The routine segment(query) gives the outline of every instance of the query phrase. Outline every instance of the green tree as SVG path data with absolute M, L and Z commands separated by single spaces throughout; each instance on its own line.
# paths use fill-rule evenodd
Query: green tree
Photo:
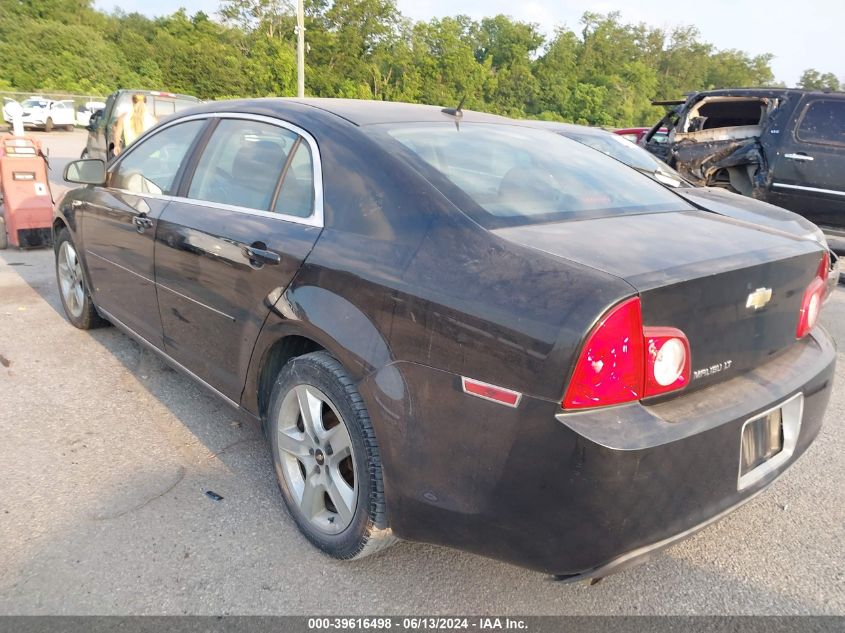
M 832 73 L 821 73 L 815 69 L 810 68 L 804 71 L 798 82 L 798 87 L 810 90 L 822 90 L 839 91 L 842 87 L 842 85 L 836 76 Z
M 316 96 L 397 100 L 454 105 L 464 99 L 465 107 L 505 114 L 601 125 L 650 124 L 663 113 L 649 104 L 652 98 L 677 98 L 688 92 L 706 88 L 772 84 L 771 56 L 716 49 L 693 27 L 678 27 L 669 32 L 643 24 L 625 23 L 618 13 L 584 13 L 578 29 L 559 28 L 547 42 L 537 25 L 498 15 L 476 21 L 461 15 L 417 23 L 401 17 L 394 0 L 306 0 L 306 92 Z M 206 99 L 234 96 L 293 95 L 296 83 L 295 24 L 292 0 L 221 0 L 218 23 L 202 12 L 189 16 L 183 9 L 153 20 L 137 13 L 96 11 L 91 0 L 0 0 L 0 75 L 4 88 L 27 91 L 50 90 L 105 94 L 119 87 L 160 89 L 188 93 Z M 836 76 L 810 69 L 802 77 L 801 86 L 817 89 L 840 89 Z

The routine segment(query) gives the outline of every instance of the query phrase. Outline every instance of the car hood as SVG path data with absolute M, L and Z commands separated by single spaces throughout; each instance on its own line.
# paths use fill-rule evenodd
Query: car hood
M 814 223 L 795 213 L 756 199 L 732 193 L 721 188 L 713 187 L 674 188 L 673 191 L 696 207 L 731 218 L 760 225 L 801 237 L 815 240 L 827 248 L 821 231 Z

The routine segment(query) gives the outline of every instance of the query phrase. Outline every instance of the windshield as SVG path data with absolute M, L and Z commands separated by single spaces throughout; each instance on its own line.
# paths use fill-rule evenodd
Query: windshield
M 611 133 L 581 132 L 568 129 L 559 133 L 565 136 L 606 154 L 625 164 L 652 174 L 659 174 L 661 183 L 676 187 L 688 185 L 677 172 L 646 150 L 636 145 L 622 136 Z
M 22 103 L 22 107 L 27 108 L 37 108 L 35 107 L 46 108 L 48 105 L 48 101 L 40 99 L 27 99 Z
M 489 228 L 599 216 L 681 210 L 691 208 L 674 194 L 621 163 L 578 143 L 547 131 L 502 124 L 461 124 L 459 129 L 450 123 L 385 125 L 388 134 L 434 170 L 433 182 L 444 179 L 478 206 L 475 210 L 467 208 L 466 199 L 455 201 L 455 192 L 440 190 L 483 225 Z

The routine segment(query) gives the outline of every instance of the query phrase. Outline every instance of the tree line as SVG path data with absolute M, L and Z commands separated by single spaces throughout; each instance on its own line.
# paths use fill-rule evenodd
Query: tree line
M 512 116 L 564 120 L 593 125 L 650 125 L 661 113 L 650 100 L 678 98 L 688 91 L 724 87 L 774 85 L 770 54 L 752 56 L 738 49 L 721 50 L 704 41 L 695 27 L 685 26 L 668 30 L 624 22 L 618 13 L 585 13 L 576 28 L 560 27 L 548 38 L 537 25 L 501 15 L 475 20 L 463 15 L 414 22 L 401 15 L 394 0 L 306 0 L 306 93 L 311 96 L 393 100 L 451 105 L 464 99 L 465 107 Z M 191 16 L 181 9 L 165 17 L 151 18 L 135 13 L 97 11 L 92 0 L 0 0 L 0 90 L 51 90 L 104 95 L 119 87 L 155 89 L 191 94 L 203 99 L 257 96 L 290 96 L 296 92 L 295 17 L 289 0 L 222 0 L 216 17 L 199 12 Z M 840 89 L 836 76 L 809 69 L 800 80 L 807 88 Z

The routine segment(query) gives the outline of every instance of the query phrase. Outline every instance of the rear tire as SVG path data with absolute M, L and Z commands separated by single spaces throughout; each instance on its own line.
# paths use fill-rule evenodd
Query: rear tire
M 364 402 L 352 381 L 340 363 L 324 350 L 294 358 L 283 367 L 273 387 L 268 416 L 268 435 L 279 485 L 287 508 L 302 533 L 314 546 L 333 558 L 347 560 L 365 557 L 391 546 L 396 540 L 388 526 L 379 448 Z
M 6 230 L 5 218 L 2 216 L 0 216 L 0 250 L 5 250 L 8 245 Z
M 91 299 L 80 261 L 67 229 L 60 229 L 55 245 L 56 263 L 56 272 L 59 292 L 63 308 L 70 323 L 79 329 L 86 330 L 102 326 L 106 323 L 99 315 Z
M 52 131 L 54 127 L 52 118 L 48 118 L 45 123 L 45 132 L 49 132 L 48 133 Z

